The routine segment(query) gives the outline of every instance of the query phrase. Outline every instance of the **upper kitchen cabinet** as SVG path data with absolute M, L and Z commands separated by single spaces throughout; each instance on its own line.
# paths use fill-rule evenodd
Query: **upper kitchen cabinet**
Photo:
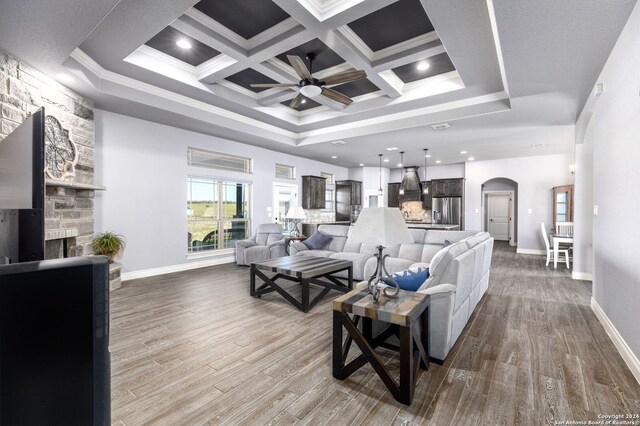
M 362 182 L 358 181 L 350 180 L 342 180 L 340 181 L 336 181 L 336 190 L 348 192 L 350 200 L 350 204 L 355 205 L 362 205 Z
M 302 176 L 302 207 L 305 209 L 325 209 L 326 178 L 322 177 L 306 175 L 308 176 Z
M 431 210 L 432 208 L 432 185 L 431 181 L 426 181 L 428 182 L 422 182 L 423 190 L 426 188 L 428 189 L 428 193 L 426 195 L 423 191 L 422 198 L 422 206 L 424 210 Z
M 388 201 L 387 205 L 388 207 L 392 207 L 399 208 L 399 191 L 401 184 L 402 183 L 388 183 Z
M 431 181 L 431 185 L 432 197 L 462 197 L 464 190 L 464 179 L 439 179 Z

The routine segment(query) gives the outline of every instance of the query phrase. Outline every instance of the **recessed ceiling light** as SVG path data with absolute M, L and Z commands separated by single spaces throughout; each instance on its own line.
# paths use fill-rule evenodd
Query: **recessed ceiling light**
M 399 149 L 398 147 L 387 147 L 389 148 L 384 148 L 388 151 L 395 151 Z
M 360 163 L 359 165 L 360 167 L 364 167 L 364 163 Z
M 444 130 L 449 128 L 451 124 L 447 123 L 439 123 L 441 124 L 436 124 L 429 126 L 434 130 Z
M 436 163 L 439 164 L 443 161 L 440 160 L 436 160 Z
M 306 103 L 306 99 L 303 99 L 301 102 L 301 104 L 305 104 Z
M 473 161 L 476 159 L 474 157 L 470 157 L 469 156 L 468 161 Z
M 424 71 L 428 69 L 430 66 L 430 64 L 429 63 L 425 61 L 420 61 L 422 62 L 419 62 L 416 68 L 420 71 Z
M 57 75 L 58 79 L 61 81 L 69 83 L 73 81 L 74 81 L 73 77 L 66 73 L 60 73 L 58 74 Z
M 383 162 L 389 162 L 389 159 L 384 159 Z
M 431 158 L 431 155 L 430 154 L 426 154 L 425 157 L 427 158 Z
M 180 39 L 176 41 L 176 45 L 181 48 L 184 49 L 191 49 L 192 45 L 191 42 L 186 39 Z
M 332 155 L 331 157 L 332 159 L 336 159 L 339 157 L 336 155 Z
M 460 151 L 460 154 L 466 154 L 469 152 L 465 150 L 462 151 Z

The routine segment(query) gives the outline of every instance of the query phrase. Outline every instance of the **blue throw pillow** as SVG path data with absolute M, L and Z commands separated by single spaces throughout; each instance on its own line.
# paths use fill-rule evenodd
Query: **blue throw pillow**
M 301 242 L 304 244 L 311 250 L 322 250 L 332 239 L 332 237 L 326 235 L 316 231 L 312 236 Z
M 452 244 L 452 242 L 448 240 L 445 240 L 443 246 L 444 247 L 446 247 Z
M 401 289 L 409 291 L 417 291 L 424 282 L 428 279 L 429 275 L 429 268 L 424 268 L 420 267 L 418 268 L 413 268 L 393 274 L 391 276 L 398 284 Z M 390 285 L 394 285 L 387 279 L 383 278 L 383 281 Z

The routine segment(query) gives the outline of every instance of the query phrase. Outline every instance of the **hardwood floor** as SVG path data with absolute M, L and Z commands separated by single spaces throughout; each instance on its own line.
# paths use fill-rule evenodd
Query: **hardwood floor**
M 249 296 L 249 269 L 232 264 L 127 282 L 111 295 L 112 419 L 114 425 L 286 424 L 465 425 L 537 425 L 569 420 L 598 420 L 598 414 L 640 414 L 640 387 L 589 307 L 591 282 L 572 280 L 566 268 L 545 268 L 543 257 L 519 255 L 505 244 L 495 244 L 489 288 L 443 366 L 432 364 L 428 372 L 422 371 L 411 407 L 396 402 L 370 366 L 365 366 L 343 382 L 331 376 L 331 300 L 338 296 L 333 291 L 310 312 L 303 314 L 274 293 L 256 299 Z M 397 358 L 392 352 L 383 352 L 387 364 L 397 372 Z

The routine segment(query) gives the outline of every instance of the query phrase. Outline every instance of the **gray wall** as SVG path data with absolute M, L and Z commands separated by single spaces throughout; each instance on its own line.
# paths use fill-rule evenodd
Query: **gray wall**
M 575 278 L 592 279 L 593 261 L 593 145 L 593 127 L 588 125 L 585 133 L 576 137 L 575 155 L 576 163 L 574 197 L 574 233 L 573 274 Z
M 578 122 L 577 134 L 588 134 L 587 126 L 591 126 L 593 147 L 593 203 L 598 206 L 598 215 L 593 217 L 593 239 L 594 257 L 593 280 L 593 296 L 636 357 L 640 357 L 640 269 L 637 264 L 640 257 L 640 228 L 637 223 L 640 210 L 640 169 L 639 165 L 640 153 L 640 102 L 638 83 L 640 72 L 640 7 L 636 6 L 618 40 L 597 82 L 604 84 L 604 92 L 599 98 L 591 97 L 584 109 Z M 577 173 L 589 166 L 589 155 L 576 158 L 585 162 L 576 164 Z M 591 113 L 590 125 L 588 119 Z
M 187 190 L 186 178 L 191 174 L 233 179 L 253 183 L 252 208 L 252 225 L 274 221 L 268 216 L 267 207 L 273 206 L 273 182 L 297 183 L 301 191 L 301 175 L 306 174 L 318 175 L 322 172 L 333 173 L 338 180 L 347 178 L 348 169 L 235 142 L 137 119 L 97 109 L 95 113 L 96 131 L 96 182 L 107 187 L 107 191 L 97 192 L 95 200 L 96 217 L 95 232 L 112 231 L 125 235 L 127 242 L 127 247 L 121 260 L 125 272 L 138 271 L 187 263 L 187 212 L 186 208 Z M 189 146 L 254 158 L 254 169 L 252 174 L 232 172 L 187 166 L 187 150 Z M 297 180 L 275 179 L 275 162 L 297 167 Z
M 558 154 L 553 155 L 470 162 L 466 163 L 465 199 L 465 221 L 467 229 L 481 229 L 481 202 L 482 184 L 489 180 L 496 178 L 508 178 L 518 183 L 517 247 L 519 252 L 530 253 L 541 252 L 545 249 L 540 230 L 540 223 L 544 222 L 547 227 L 552 223 L 553 206 L 552 201 L 552 188 L 557 186 L 573 184 L 573 177 L 569 172 L 569 166 L 573 159 L 573 155 Z M 573 144 L 573 135 L 572 140 L 566 142 Z

